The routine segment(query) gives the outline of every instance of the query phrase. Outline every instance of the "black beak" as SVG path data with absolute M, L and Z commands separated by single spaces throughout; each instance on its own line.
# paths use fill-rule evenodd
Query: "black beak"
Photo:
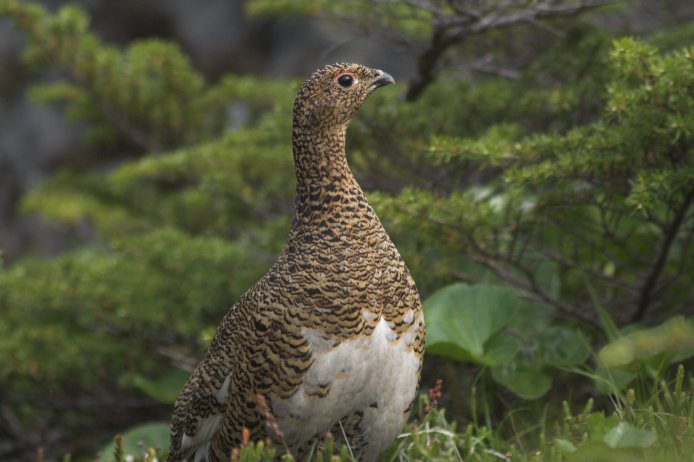
M 392 76 L 385 72 L 381 71 L 378 77 L 372 81 L 371 85 L 377 88 L 380 87 L 395 83 L 395 82 Z

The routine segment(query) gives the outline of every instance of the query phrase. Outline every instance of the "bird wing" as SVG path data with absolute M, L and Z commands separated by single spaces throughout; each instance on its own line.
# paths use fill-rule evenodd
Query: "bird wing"
M 230 385 L 231 372 L 235 367 L 233 357 L 229 356 L 221 345 L 220 338 L 224 334 L 220 325 L 208 353 L 191 375 L 176 402 L 172 419 L 170 441 L 171 449 L 169 457 L 170 461 L 187 459 L 193 457 L 197 462 L 203 454 L 205 459 L 210 442 L 221 425 L 224 416 Z M 233 317 L 238 307 L 234 305 L 225 318 Z
M 226 448 L 239 446 L 242 428 L 249 428 L 252 437 L 265 434 L 265 423 L 256 408 L 257 395 L 287 397 L 294 393 L 311 361 L 310 347 L 302 333 L 300 311 L 292 295 L 296 293 L 278 274 L 286 274 L 282 259 L 231 308 L 219 326 L 206 356 L 190 377 L 176 403 L 171 426 L 171 461 L 189 458 L 200 460 L 207 457 L 208 449 L 219 448 L 220 455 Z

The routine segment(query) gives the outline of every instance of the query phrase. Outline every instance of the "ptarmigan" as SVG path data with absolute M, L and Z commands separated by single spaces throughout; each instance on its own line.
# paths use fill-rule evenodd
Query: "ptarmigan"
M 229 460 L 231 449 L 240 445 L 243 428 L 249 429 L 252 440 L 266 436 L 282 443 L 298 458 L 329 430 L 339 439 L 344 431 L 353 454 L 360 460 L 373 461 L 390 446 L 404 425 L 415 397 L 422 361 L 425 331 L 420 299 L 411 275 L 348 167 L 345 150 L 346 127 L 366 98 L 376 89 L 395 82 L 387 73 L 360 65 L 343 63 L 325 66 L 311 75 L 303 84 L 294 104 L 292 138 L 298 193 L 293 223 L 285 249 L 266 275 L 243 295 L 222 320 L 206 356 L 190 377 L 176 403 L 172 420 L 169 461 Z M 264 396 L 282 434 L 278 436 L 258 410 L 258 394 Z

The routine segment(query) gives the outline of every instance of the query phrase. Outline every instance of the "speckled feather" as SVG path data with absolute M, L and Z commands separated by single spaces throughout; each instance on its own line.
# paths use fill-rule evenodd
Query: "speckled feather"
M 297 181 L 297 196 L 294 220 L 285 249 L 268 273 L 242 296 L 222 320 L 205 358 L 194 371 L 177 400 L 172 421 L 169 461 L 227 460 L 232 449 L 240 444 L 242 428 L 249 428 L 252 438 L 268 437 L 279 440 L 258 411 L 255 396 L 264 394 L 283 434 L 282 441 L 299 458 L 311 443 L 332 429 L 337 438 L 344 431 L 355 455 L 361 460 L 374 460 L 392 443 L 407 419 L 415 394 L 421 368 L 425 330 L 417 288 L 407 268 L 348 167 L 345 152 L 345 137 L 348 123 L 372 90 L 393 81 L 386 73 L 359 65 L 341 63 L 320 68 L 305 81 L 295 101 L 292 139 Z M 353 83 L 345 88 L 337 79 L 348 73 Z

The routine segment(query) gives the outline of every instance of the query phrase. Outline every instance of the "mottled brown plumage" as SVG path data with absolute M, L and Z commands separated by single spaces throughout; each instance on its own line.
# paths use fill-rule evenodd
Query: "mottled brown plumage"
M 392 442 L 401 429 L 409 413 L 419 377 L 424 343 L 424 327 L 419 296 L 409 272 L 346 164 L 345 145 L 346 126 L 373 89 L 394 82 L 388 74 L 356 64 L 334 64 L 318 70 L 305 81 L 295 101 L 292 139 L 297 181 L 297 199 L 294 219 L 285 250 L 266 275 L 243 295 L 222 320 L 207 354 L 186 384 L 176 404 L 172 422 L 170 460 L 227 460 L 233 447 L 239 446 L 243 427 L 249 428 L 252 438 L 268 437 L 280 440 L 257 409 L 257 394 L 265 395 L 282 433 L 281 440 L 299 458 L 313 441 L 332 429 L 337 438 L 342 434 L 340 423 L 357 458 L 374 461 Z

